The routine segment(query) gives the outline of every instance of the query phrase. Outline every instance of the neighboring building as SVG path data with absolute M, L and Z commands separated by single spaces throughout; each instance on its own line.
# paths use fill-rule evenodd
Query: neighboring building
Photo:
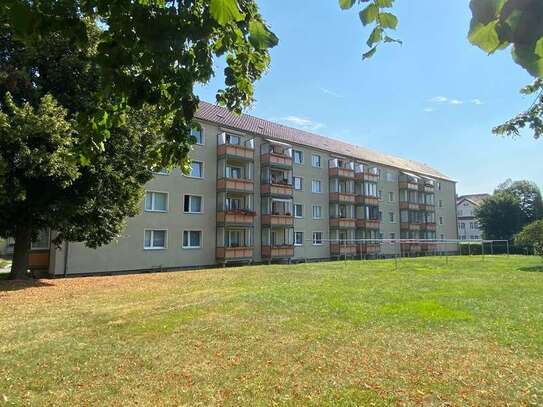
M 193 162 L 191 175 L 184 175 L 176 168 L 170 173 L 161 173 L 148 183 L 141 214 L 128 220 L 124 233 L 114 242 L 97 250 L 86 248 L 83 244 L 68 242 L 57 248 L 52 244 L 48 261 L 49 272 L 56 275 L 167 269 L 208 266 L 230 262 L 258 262 L 311 260 L 335 258 L 345 255 L 370 257 L 392 255 L 401 249 L 398 244 L 355 243 L 354 239 L 398 238 L 457 239 L 455 196 L 455 182 L 427 165 L 375 152 L 364 148 L 246 115 L 237 116 L 218 106 L 202 102 L 196 117 L 203 129 L 192 133 L 198 138 L 191 154 Z M 457 250 L 453 248 L 432 244 L 408 243 L 401 246 L 402 253 L 421 254 L 435 250 Z
M 458 231 L 459 239 L 464 240 L 478 240 L 483 239 L 483 232 L 480 228 L 474 214 L 475 209 L 480 206 L 484 199 L 490 196 L 489 194 L 473 194 L 471 195 L 465 195 L 457 197 L 457 205 Z

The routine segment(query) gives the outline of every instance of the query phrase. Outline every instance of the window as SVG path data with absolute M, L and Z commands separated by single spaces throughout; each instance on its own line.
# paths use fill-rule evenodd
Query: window
M 297 190 L 301 191 L 303 189 L 303 185 L 302 178 L 300 177 L 294 177 L 294 189 Z
M 293 150 L 294 162 L 295 164 L 302 165 L 303 163 L 303 152 L 298 150 Z
M 313 213 L 313 219 L 321 219 L 322 217 L 322 207 L 319 205 L 313 205 L 312 209 Z
M 394 202 L 394 192 L 389 192 L 388 194 L 389 202 Z
M 321 168 L 321 157 L 322 156 L 313 154 L 312 157 L 312 166 L 316 168 Z
M 304 235 L 303 232 L 295 232 L 294 239 L 294 245 L 297 246 L 303 246 Z
M 391 232 L 389 236 L 390 236 L 390 239 L 394 239 L 396 238 L 395 233 Z M 394 244 L 394 242 L 390 242 L 393 244 Z
M 471 222 L 470 222 L 469 226 L 470 224 L 470 229 L 474 229 L 474 224 L 475 223 Z
M 377 194 L 378 199 L 381 200 L 382 200 L 382 190 L 379 190 Z
M 195 178 L 203 178 L 203 162 L 197 161 L 192 161 L 191 164 L 191 171 L 189 176 Z
M 313 232 L 313 245 L 322 245 L 322 232 Z
M 194 126 L 191 130 L 191 136 L 195 137 L 196 139 L 196 140 L 195 144 L 199 145 L 203 145 L 204 143 L 203 129 L 201 128 L 199 129 L 195 127 Z
M 184 195 L 184 212 L 186 213 L 193 214 L 202 213 L 203 211 L 203 199 L 201 196 L 191 195 Z
M 394 174 L 392 172 L 388 171 L 386 173 L 386 180 L 389 182 L 394 182 L 395 180 Z
M 294 214 L 295 218 L 303 218 L 303 204 L 294 204 Z
M 312 192 L 315 193 L 320 193 L 322 192 L 321 187 L 321 181 L 319 180 L 312 180 Z
M 460 226 L 461 229 L 465 229 L 466 224 L 465 223 L 461 223 Z
M 241 179 L 242 175 L 242 169 L 239 167 L 226 166 L 226 177 L 228 178 Z
M 242 231 L 238 230 L 229 230 L 225 232 L 225 246 L 230 248 L 241 247 L 242 235 Z
M 144 237 L 144 249 L 149 250 L 165 249 L 167 240 L 167 230 L 145 230 Z
M 443 203 L 442 200 L 439 200 L 439 208 L 442 208 L 443 207 Z
M 240 145 L 241 141 L 240 137 L 236 135 L 232 134 L 226 134 L 226 140 L 227 144 L 236 145 Z
M 39 230 L 36 239 L 33 240 L 31 244 L 31 249 L 47 249 L 49 248 L 50 238 L 49 231 L 47 230 Z
M 439 219 L 439 224 L 442 225 L 443 225 L 443 217 L 440 216 Z
M 440 182 L 436 182 L 436 184 L 438 191 L 441 191 L 441 183 Z
M 183 248 L 201 248 L 201 238 L 202 232 L 200 231 L 191 230 L 187 231 L 183 231 Z
M 441 240 L 444 240 L 444 234 L 441 234 L 440 237 Z
M 150 212 L 167 212 L 168 208 L 168 194 L 164 192 L 155 192 L 147 191 L 145 194 L 145 211 Z
M 382 221 L 383 216 L 382 211 L 379 211 L 379 220 Z
M 390 223 L 395 223 L 395 218 L 394 214 L 395 216 L 394 212 L 389 212 L 389 219 Z
M 228 210 L 232 210 L 241 209 L 241 199 L 239 198 L 226 198 L 226 209 Z

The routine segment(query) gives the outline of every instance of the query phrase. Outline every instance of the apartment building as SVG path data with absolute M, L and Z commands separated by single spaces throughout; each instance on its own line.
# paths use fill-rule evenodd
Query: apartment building
M 483 232 L 480 228 L 474 213 L 477 207 L 479 207 L 483 200 L 489 197 L 491 195 L 484 193 L 480 194 L 475 194 L 459 196 L 457 200 L 458 233 L 460 240 L 478 240 L 483 238 Z
M 320 260 L 342 257 L 374 257 L 391 255 L 399 251 L 414 255 L 424 254 L 434 250 L 453 250 L 450 245 L 412 243 L 394 244 L 361 239 L 421 239 L 457 239 L 455 185 L 453 180 L 424 164 L 391 156 L 247 115 L 237 116 L 218 106 L 202 102 L 196 117 L 202 128 L 192 131 L 197 140 L 191 153 L 192 173 L 183 175 L 178 169 L 158 174 L 147 184 L 141 214 L 129 220 L 122 235 L 110 244 L 95 250 L 73 242 L 64 243 L 60 248 L 50 246 L 48 259 L 39 258 L 52 275 L 85 274 L 211 266 L 230 263 Z

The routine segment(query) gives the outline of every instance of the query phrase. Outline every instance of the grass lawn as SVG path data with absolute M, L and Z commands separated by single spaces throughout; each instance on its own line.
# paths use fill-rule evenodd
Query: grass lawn
M 486 257 L 483 263 L 480 257 L 450 258 L 447 266 L 444 258 L 403 259 L 397 272 L 393 261 L 341 262 L 217 269 L 193 272 L 47 280 L 41 280 L 29 286 L 0 281 L 0 403 L 20 405 L 182 405 L 340 405 L 435 404 L 470 405 L 543 404 L 543 267 L 540 257 Z

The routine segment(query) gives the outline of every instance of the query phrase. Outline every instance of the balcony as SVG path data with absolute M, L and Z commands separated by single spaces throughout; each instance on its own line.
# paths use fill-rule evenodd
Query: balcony
M 380 252 L 380 244 L 376 243 L 360 243 L 357 247 L 357 253 L 360 254 L 376 254 Z
M 334 168 L 329 168 L 329 177 L 332 178 L 339 178 L 354 179 L 354 169 L 349 168 L 333 167 Z
M 366 182 L 370 182 L 377 183 L 379 180 L 379 175 L 375 173 L 365 172 L 356 172 L 355 174 L 355 178 L 357 181 Z
M 294 217 L 289 214 L 271 214 L 273 215 L 266 214 L 262 214 L 261 217 L 262 226 L 277 227 L 293 227 L 294 223 Z
M 351 193 L 331 192 L 329 196 L 329 202 L 334 202 L 355 203 L 355 194 Z
M 430 222 L 425 223 L 421 224 L 421 229 L 429 231 L 435 231 L 436 229 L 436 223 Z
M 237 178 L 222 178 L 217 180 L 217 190 L 222 191 L 228 191 L 248 193 L 253 193 L 254 189 L 254 182 L 253 180 Z
M 356 226 L 356 220 L 353 218 L 330 218 L 329 221 L 329 226 L 333 228 L 355 228 Z
M 293 158 L 287 155 L 270 152 L 261 154 L 261 164 L 270 166 L 275 167 L 285 168 L 289 168 L 293 166 Z
M 419 185 L 417 182 L 409 181 L 400 181 L 399 184 L 399 188 L 400 190 L 404 189 L 411 190 L 415 190 L 415 191 L 419 189 Z
M 253 255 L 253 247 L 225 247 L 221 248 L 216 248 L 216 256 L 218 260 L 224 261 L 228 261 L 243 260 L 252 259 Z
M 403 222 L 401 223 L 400 224 L 400 229 L 403 230 L 418 231 L 422 229 L 422 225 L 421 224 L 409 223 Z
M 357 244 L 348 242 L 347 243 L 339 242 L 334 242 L 330 243 L 330 252 L 331 256 L 344 256 L 342 255 L 352 256 L 357 254 Z
M 432 184 L 421 184 L 423 183 L 419 184 L 419 191 L 425 192 L 428 193 L 434 193 L 435 191 L 434 185 Z
M 261 254 L 262 258 L 269 259 L 289 258 L 294 256 L 294 245 L 287 245 L 275 246 L 263 245 L 261 248 Z
M 380 225 L 380 221 L 377 219 L 356 219 L 356 226 L 357 228 L 361 228 L 375 230 L 379 230 Z
M 273 183 L 271 184 L 261 184 L 261 195 L 271 195 L 285 197 L 292 197 L 293 193 L 293 189 L 292 185 L 286 184 Z
M 217 155 L 220 157 L 228 156 L 229 157 L 234 157 L 243 160 L 254 160 L 254 148 L 253 144 L 229 144 L 225 143 L 227 144 L 222 144 L 217 147 Z
M 401 251 L 405 253 L 419 253 L 423 250 L 420 243 L 401 243 L 400 246 Z
M 417 203 L 407 202 L 404 201 L 399 203 L 399 206 L 401 210 L 420 210 L 421 208 L 421 204 Z
M 254 224 L 254 219 L 256 214 L 254 211 L 239 209 L 233 209 L 222 212 L 217 212 L 217 223 L 221 225 L 228 225 L 251 226 Z
M 379 206 L 379 200 L 377 197 L 361 195 L 357 195 L 355 201 L 356 204 L 359 205 L 375 206 Z

